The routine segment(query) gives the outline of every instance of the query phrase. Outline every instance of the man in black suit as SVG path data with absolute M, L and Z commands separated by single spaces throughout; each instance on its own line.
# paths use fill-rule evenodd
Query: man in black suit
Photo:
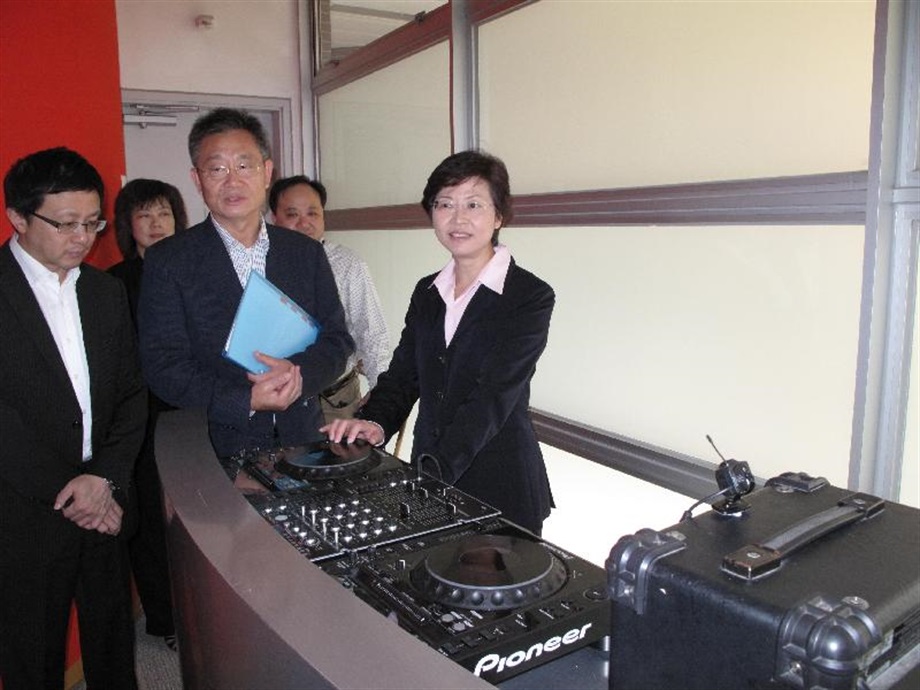
M 174 406 L 207 408 L 210 438 L 218 456 L 226 457 L 247 449 L 303 444 L 325 438 L 317 431 L 323 423 L 317 395 L 337 378 L 354 346 L 347 329 L 333 274 L 321 244 L 303 235 L 265 223 L 263 211 L 273 168 L 265 133 L 257 118 L 239 110 L 219 108 L 196 120 L 189 137 L 192 177 L 210 212 L 208 218 L 192 228 L 156 243 L 147 251 L 138 314 L 141 357 L 145 376 L 154 394 Z M 252 271 L 260 273 L 312 316 L 322 327 L 315 344 L 284 359 L 256 355 L 268 371 L 253 375 L 222 355 L 244 288 Z
M 66 633 L 72 600 L 76 600 L 84 673 L 89 687 L 135 688 L 133 628 L 128 565 L 122 533 L 126 490 L 145 429 L 147 395 L 141 376 L 125 289 L 118 280 L 82 263 L 102 228 L 103 183 L 96 169 L 75 151 L 59 148 L 37 152 L 16 162 L 3 179 L 6 211 L 16 233 L 0 249 L 0 451 L 0 669 L 4 690 L 63 686 Z

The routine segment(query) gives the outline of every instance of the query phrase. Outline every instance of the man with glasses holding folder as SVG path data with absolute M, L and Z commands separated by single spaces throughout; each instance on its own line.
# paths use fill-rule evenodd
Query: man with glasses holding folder
M 222 107 L 197 119 L 188 138 L 192 177 L 210 212 L 207 219 L 186 231 L 163 240 L 148 249 L 138 311 L 141 356 L 145 376 L 153 392 L 171 405 L 207 409 L 211 442 L 220 458 L 246 450 L 304 444 L 326 438 L 317 431 L 323 422 L 316 395 L 335 380 L 353 349 L 329 263 L 320 244 L 297 233 L 267 224 L 262 214 L 273 168 L 265 132 L 257 118 L 242 111 Z M 311 316 L 320 327 L 316 341 L 304 350 L 282 358 L 255 354 L 263 373 L 248 371 L 223 355 L 243 292 L 252 271 L 264 277 Z
M 134 636 L 124 522 L 129 484 L 145 428 L 148 395 L 142 380 L 126 293 L 120 281 L 82 263 L 107 223 L 102 217 L 103 183 L 96 169 L 77 152 L 55 147 L 17 160 L 4 177 L 6 213 L 16 232 L 0 249 L 0 446 L 0 676 L 5 690 L 61 686 L 64 681 L 65 645 L 71 602 L 76 600 L 84 673 L 89 687 L 135 688 Z

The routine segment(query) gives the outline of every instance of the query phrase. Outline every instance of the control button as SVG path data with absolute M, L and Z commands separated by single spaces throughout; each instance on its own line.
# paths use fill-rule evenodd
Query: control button
M 583 595 L 588 599 L 594 601 L 602 601 L 608 598 L 607 593 L 606 587 L 597 587 L 586 590 Z

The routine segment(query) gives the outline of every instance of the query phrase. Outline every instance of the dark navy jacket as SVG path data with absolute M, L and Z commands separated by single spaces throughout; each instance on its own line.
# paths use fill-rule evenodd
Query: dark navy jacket
M 299 233 L 268 224 L 270 248 L 266 260 L 266 277 L 316 319 L 322 327 L 317 341 L 303 352 L 287 358 L 302 369 L 303 397 L 283 412 L 258 412 L 250 416 L 251 385 L 243 368 L 224 358 L 222 354 L 243 290 L 226 249 L 209 218 L 198 225 L 160 241 L 146 251 L 138 313 L 141 359 L 145 377 L 153 393 L 174 406 L 207 408 L 211 440 L 218 456 L 227 456 L 245 449 L 282 445 L 297 445 L 325 438 L 318 432 L 323 420 L 315 395 L 332 383 L 341 372 L 354 346 L 346 328 L 344 314 L 329 263 L 321 244 Z

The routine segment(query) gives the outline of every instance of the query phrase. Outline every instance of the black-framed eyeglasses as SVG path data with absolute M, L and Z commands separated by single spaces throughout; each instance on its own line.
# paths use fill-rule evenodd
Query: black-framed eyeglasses
M 239 162 L 230 167 L 226 165 L 213 165 L 203 168 L 197 168 L 198 172 L 211 180 L 217 181 L 225 179 L 230 175 L 230 171 L 234 170 L 239 177 L 244 178 L 252 178 L 262 169 L 262 165 L 249 162 Z
M 31 212 L 31 215 L 47 223 L 56 229 L 59 234 L 68 235 L 76 234 L 81 227 L 88 235 L 94 235 L 102 231 L 107 226 L 107 220 L 103 219 L 98 219 L 80 222 L 81 221 L 69 221 L 63 222 L 54 220 L 46 217 L 35 212 Z

